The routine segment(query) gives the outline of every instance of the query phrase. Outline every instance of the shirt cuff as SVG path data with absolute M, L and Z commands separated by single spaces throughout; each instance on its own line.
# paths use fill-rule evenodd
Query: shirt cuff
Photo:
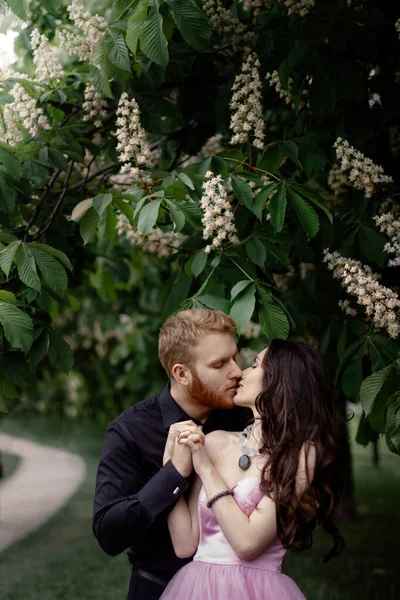
M 153 519 L 165 509 L 177 500 L 181 494 L 189 488 L 189 483 L 177 470 L 170 459 L 165 465 L 137 494 L 137 499 L 142 505 Z

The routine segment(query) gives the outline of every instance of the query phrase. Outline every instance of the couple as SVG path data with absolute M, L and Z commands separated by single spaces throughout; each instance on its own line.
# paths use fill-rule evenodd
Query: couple
M 160 394 L 132 406 L 112 422 L 105 436 L 97 477 L 93 529 L 101 547 L 113 556 L 128 548 L 133 568 L 127 600 L 205 600 L 298 600 L 305 598 L 294 582 L 279 571 L 285 549 L 309 548 L 311 544 L 311 534 L 316 522 L 333 538 L 334 545 L 327 559 L 340 553 L 344 541 L 332 521 L 332 512 L 337 503 L 339 491 L 338 463 L 341 422 L 336 410 L 328 372 L 318 353 L 305 344 L 274 340 L 256 358 L 252 367 L 242 373 L 236 362 L 235 323 L 222 312 L 203 309 L 184 310 L 169 318 L 159 333 L 159 356 L 171 382 Z

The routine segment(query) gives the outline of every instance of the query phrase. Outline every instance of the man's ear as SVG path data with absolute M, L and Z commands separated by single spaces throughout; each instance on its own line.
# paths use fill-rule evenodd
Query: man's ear
M 187 366 L 180 363 L 176 363 L 172 368 L 172 375 L 175 381 L 180 384 L 186 387 L 190 384 L 192 380 L 191 373 Z

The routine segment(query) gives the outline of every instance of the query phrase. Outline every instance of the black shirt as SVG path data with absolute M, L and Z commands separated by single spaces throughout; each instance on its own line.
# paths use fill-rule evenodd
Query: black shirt
M 102 549 L 112 555 L 116 555 L 130 547 L 130 559 L 133 564 L 168 581 L 189 559 L 178 559 L 175 555 L 167 524 L 167 516 L 178 497 L 188 489 L 189 481 L 181 476 L 170 461 L 161 469 L 163 455 L 169 428 L 173 423 L 191 419 L 172 398 L 168 385 L 161 393 L 132 406 L 118 416 L 106 431 L 97 476 L 94 508 L 93 531 Z M 242 431 L 252 416 L 251 411 L 236 407 L 230 410 L 213 410 L 203 426 L 204 434 L 219 429 L 231 431 Z

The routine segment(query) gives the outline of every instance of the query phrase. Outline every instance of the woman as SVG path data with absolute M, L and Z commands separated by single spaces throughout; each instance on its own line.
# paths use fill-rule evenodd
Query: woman
M 254 415 L 254 424 L 241 433 L 218 431 L 207 435 L 206 442 L 200 428 L 187 428 L 177 439 L 173 452 L 192 452 L 193 462 L 197 476 L 188 501 L 181 497 L 168 517 L 168 523 L 176 555 L 187 558 L 196 553 L 193 560 L 176 574 L 162 596 L 162 600 L 299 600 L 305 598 L 296 584 L 281 572 L 281 564 L 286 549 L 298 550 L 311 547 L 311 532 L 316 522 L 334 539 L 334 545 L 326 560 L 339 554 L 344 549 L 344 541 L 331 519 L 339 494 L 338 462 L 342 424 L 335 406 L 332 386 L 327 369 L 318 353 L 304 343 L 274 340 L 256 358 L 252 367 L 244 372 L 234 400 L 236 405 L 250 407 Z

